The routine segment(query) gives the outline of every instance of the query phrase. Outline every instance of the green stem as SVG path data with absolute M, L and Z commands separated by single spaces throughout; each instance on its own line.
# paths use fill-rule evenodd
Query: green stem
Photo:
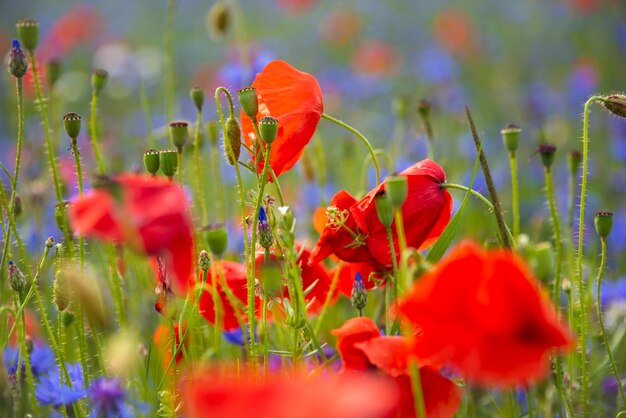
M 183 163 L 182 154 L 182 148 L 179 148 L 177 151 L 178 179 L 179 184 L 182 189 L 183 187 L 183 178 L 182 171 L 183 173 L 182 161 Z
M 140 77 L 140 99 L 141 105 L 144 115 L 146 126 L 148 140 L 151 148 L 156 148 L 156 139 L 154 135 L 153 125 L 151 113 L 150 102 L 149 102 L 144 79 Z
M 80 158 L 80 154 L 77 145 L 76 140 L 72 138 L 72 151 L 74 155 L 75 162 L 77 175 L 78 184 L 79 196 L 83 196 L 83 179 L 81 163 Z M 84 267 L 85 247 L 83 234 L 79 234 L 79 262 L 80 270 L 82 271 Z
M 526 395 L 528 410 L 528 417 L 530 418 L 534 418 L 537 416 L 536 415 L 533 402 L 533 396 L 532 389 L 527 387 L 525 391 Z
M 398 297 L 398 293 L 397 288 L 401 282 L 407 289 L 410 285 L 407 273 L 408 266 L 407 265 L 407 260 L 405 256 L 405 252 L 407 247 L 403 218 L 401 210 L 395 210 L 395 218 L 396 232 L 398 239 L 400 255 L 400 262 L 396 279 L 396 297 Z
M 208 215 L 204 190 L 202 171 L 200 160 L 200 143 L 202 120 L 202 111 L 198 110 L 195 137 L 194 155 L 195 161 L 196 175 L 197 197 L 200 203 L 203 225 L 208 225 Z
M 282 190 L 277 177 L 275 174 L 274 170 L 270 168 L 270 173 L 272 177 L 273 183 L 277 192 L 279 200 L 281 206 L 285 206 L 285 203 L 283 195 Z
M 166 25 L 164 35 L 165 73 L 165 97 L 166 113 L 168 120 L 173 120 L 175 111 L 175 94 L 176 90 L 175 79 L 175 71 L 174 67 L 175 63 L 174 58 L 174 30 L 176 6 L 177 0 L 168 0 L 167 10 Z
M 547 169 L 546 168 L 545 173 L 546 191 L 551 214 L 553 224 L 555 244 L 555 279 L 553 291 L 554 304 L 558 311 L 559 307 L 561 284 L 561 269 L 562 247 L 561 230 L 558 212 L 557 210 L 554 192 L 551 170 Z
M 416 416 L 420 418 L 427 418 L 425 405 L 424 400 L 424 396 L 422 388 L 419 367 L 416 356 L 410 360 L 409 366 L 411 385 L 413 393 Z
M 20 347 L 20 354 L 18 360 L 18 366 L 21 364 L 21 358 L 23 358 L 25 366 L 26 378 L 28 389 L 29 390 L 30 404 L 33 408 L 33 413 L 35 417 L 39 417 L 38 404 L 35 395 L 35 386 L 30 361 L 30 356 L 26 344 L 25 336 L 26 328 L 25 313 L 22 311 L 21 315 L 15 317 L 15 323 L 19 322 L 21 323 L 17 326 L 18 332 L 18 336 Z M 17 293 L 14 293 L 14 301 L 16 308 L 20 305 L 19 301 L 19 297 Z M 21 367 L 17 368 L 18 378 L 21 373 Z
M 515 152 L 510 152 L 509 157 L 511 173 L 512 201 L 513 227 L 513 237 L 516 243 L 520 233 L 520 225 L 519 202 L 519 194 L 518 177 L 517 160 Z
M 383 157 L 384 160 L 387 166 L 388 172 L 391 173 L 394 171 L 394 168 L 391 156 L 388 153 L 381 149 L 375 149 L 374 151 L 375 155 Z M 367 169 L 372 159 L 371 155 L 367 155 L 363 162 L 361 170 L 361 178 L 363 182 L 363 190 L 367 190 Z
M 387 282 L 386 284 L 385 315 L 386 322 L 385 327 L 385 333 L 388 337 L 390 334 L 392 325 L 390 322 L 390 315 L 391 303 L 397 300 L 398 293 L 397 284 L 397 274 L 398 270 L 395 247 L 392 232 L 392 227 L 386 228 L 388 241 L 390 248 L 393 269 L 391 279 L 391 283 Z M 388 295 L 387 290 L 388 289 L 393 293 L 390 295 Z
M 376 170 L 376 174 L 377 178 L 376 185 L 377 187 L 381 182 L 381 174 L 379 162 L 369 140 L 360 132 L 356 129 L 342 121 L 331 116 L 327 114 L 323 113 L 322 116 L 323 118 L 332 122 L 340 126 L 349 131 L 355 135 L 361 140 L 368 150 L 370 154 Z
M 614 359 L 604 322 L 601 301 L 601 287 L 603 275 L 605 268 L 607 252 L 607 243 L 606 238 L 601 238 L 601 261 L 597 277 L 596 307 L 597 311 L 598 321 L 600 328 L 603 341 L 605 345 L 610 365 L 618 385 L 618 391 L 621 397 L 622 405 L 626 406 L 626 394 L 624 391 L 624 387 Z
M 90 116 L 90 128 L 91 140 L 94 156 L 97 164 L 98 170 L 100 174 L 105 174 L 105 169 L 104 162 L 100 153 L 98 141 L 97 111 L 97 107 L 99 95 L 98 91 L 95 89 L 93 89 L 92 94 Z

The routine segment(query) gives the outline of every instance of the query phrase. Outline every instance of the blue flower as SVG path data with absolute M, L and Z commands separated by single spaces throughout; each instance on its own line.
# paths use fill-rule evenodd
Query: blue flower
M 40 380 L 35 389 L 35 396 L 38 402 L 42 405 L 51 405 L 56 408 L 65 405 L 71 404 L 88 395 L 83 384 L 83 372 L 79 363 L 71 364 L 67 363 L 68 372 L 72 385 L 71 389 L 67 384 L 61 382 L 59 378 L 59 369 L 56 367 L 45 375 L 40 377 Z
M 93 418 L 123 418 L 132 417 L 133 414 L 126 402 L 126 395 L 125 391 L 121 386 L 119 379 L 99 378 L 92 383 L 88 391 L 88 393 L 92 410 L 89 416 Z
M 53 351 L 46 345 L 42 341 L 36 340 L 33 345 L 33 349 L 30 355 L 31 370 L 34 377 L 38 377 L 47 372 L 55 367 L 55 359 Z M 9 375 L 14 375 L 17 371 L 17 366 L 19 354 L 19 347 L 15 347 L 7 346 L 4 351 L 4 363 Z M 22 370 L 24 370 L 25 364 L 22 358 Z

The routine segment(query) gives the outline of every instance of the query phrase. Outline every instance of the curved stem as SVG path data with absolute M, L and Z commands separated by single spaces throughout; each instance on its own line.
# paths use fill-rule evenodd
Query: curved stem
M 90 116 L 90 133 L 92 146 L 95 159 L 97 164 L 98 170 L 100 174 L 105 174 L 105 169 L 104 162 L 100 153 L 98 142 L 97 112 L 97 106 L 99 94 L 95 88 L 92 93 Z
M 363 182 L 363 189 L 367 191 L 367 169 L 369 164 L 372 160 L 371 155 L 367 155 L 363 162 L 361 170 L 361 178 Z M 394 168 L 392 160 L 388 153 L 381 149 L 375 149 L 374 151 L 375 155 L 379 155 L 384 158 L 389 173 L 393 172 Z
M 421 383 L 421 379 L 417 357 L 413 357 L 410 361 L 409 367 L 411 384 L 412 389 L 413 393 L 415 410 L 417 417 L 423 418 L 427 417 L 425 405 L 424 400 L 424 396 Z
M 381 177 L 380 166 L 378 160 L 374 151 L 368 139 L 360 132 L 356 129 L 342 121 L 331 116 L 327 114 L 323 113 L 322 118 L 330 121 L 346 129 L 355 135 L 361 140 L 368 150 L 376 169 L 377 180 L 376 185 L 377 187 L 381 182 Z
M 200 162 L 200 143 L 202 119 L 202 112 L 200 109 L 197 114 L 196 130 L 195 135 L 194 155 L 195 163 L 197 195 L 197 199 L 200 201 L 200 205 L 202 217 L 202 221 L 204 225 L 208 224 L 208 215 L 205 196 L 202 172 L 202 168 Z
M 622 405 L 626 406 L 626 394 L 624 391 L 624 387 L 614 359 L 604 322 L 601 301 L 601 285 L 606 262 L 607 245 L 606 238 L 601 238 L 601 263 L 598 271 L 597 282 L 596 303 L 597 315 L 603 341 L 605 345 L 610 365 L 618 385 L 619 392 L 622 400 Z
M 519 202 L 518 172 L 517 165 L 517 161 L 516 154 L 512 151 L 509 155 L 511 174 L 512 198 L 513 229 L 513 236 L 516 242 L 519 236 L 520 232 L 520 225 Z

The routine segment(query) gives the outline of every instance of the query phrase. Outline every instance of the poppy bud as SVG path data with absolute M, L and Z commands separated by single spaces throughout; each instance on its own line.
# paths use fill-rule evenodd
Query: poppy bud
M 419 100 L 416 106 L 416 108 L 423 120 L 428 119 L 431 107 L 429 102 L 424 99 L 420 99 L 422 100 Z
M 226 158 L 229 163 L 234 166 L 237 162 L 239 158 L 241 149 L 241 130 L 238 122 L 235 118 L 231 116 L 226 121 L 225 125 L 226 129 L 225 136 L 225 150 Z
M 47 82 L 50 89 L 52 89 L 56 84 L 56 83 L 60 77 L 61 73 L 61 66 L 59 61 L 55 60 L 50 60 L 47 64 L 46 70 Z
M 160 168 L 164 175 L 168 177 L 171 180 L 177 172 L 178 159 L 176 150 L 164 150 L 159 152 L 160 158 Z
M 261 138 L 266 144 L 271 145 L 274 141 L 277 135 L 278 129 L 278 120 L 270 116 L 267 116 L 262 118 L 259 122 L 259 131 Z
M 205 97 L 205 93 L 204 90 L 197 86 L 192 88 L 190 92 L 190 96 L 194 103 L 199 113 L 200 111 L 201 113 L 203 105 Z
M 595 213 L 595 217 L 594 221 L 596 230 L 598 234 L 602 239 L 606 239 L 609 235 L 611 231 L 613 223 L 613 213 L 608 211 L 600 211 Z
M 222 225 L 216 225 L 208 228 L 206 232 L 206 239 L 209 246 L 210 251 L 216 256 L 221 257 L 225 252 L 227 248 L 228 240 L 228 234 L 226 228 Z
M 556 146 L 549 144 L 540 144 L 538 151 L 541 157 L 542 163 L 544 167 L 549 172 L 554 162 L 554 155 L 556 151 Z
M 64 124 L 65 129 L 68 135 L 72 140 L 72 144 L 75 144 L 81 128 L 81 116 L 76 113 L 71 112 L 66 114 L 63 118 Z
M 385 191 L 388 196 L 390 201 L 393 208 L 397 209 L 401 208 L 407 197 L 408 191 L 408 182 L 406 176 L 394 176 L 388 178 L 385 182 Z
M 67 281 L 66 276 L 57 271 L 54 278 L 53 289 L 53 302 L 59 312 L 63 312 L 67 309 L 71 302 L 72 296 L 71 289 Z
M 55 241 L 53 237 L 49 237 L 45 242 L 45 245 L 46 249 L 50 250 L 54 245 L 55 243 Z
M 203 271 L 205 272 L 209 270 L 210 266 L 210 258 L 208 253 L 206 250 L 202 250 L 199 255 L 198 264 L 199 268 Z
M 510 153 L 513 154 L 517 151 L 519 145 L 519 141 L 521 132 L 521 128 L 509 122 L 501 131 L 502 139 L 505 146 Z
M 231 25 L 231 11 L 229 6 L 225 1 L 219 0 L 210 8 L 207 18 L 207 28 L 211 37 L 214 39 L 220 39 L 225 36 Z
M 572 284 L 570 280 L 566 278 L 564 278 L 563 281 L 561 288 L 567 294 L 571 294 L 572 290 Z
M 20 293 L 25 289 L 27 285 L 27 281 L 23 273 L 19 269 L 13 262 L 14 261 L 9 261 L 8 278 L 9 284 L 14 291 Z
M 218 142 L 219 136 L 219 125 L 217 121 L 210 121 L 206 123 L 206 129 L 208 133 L 212 146 L 216 147 Z
M 108 72 L 103 69 L 96 69 L 92 74 L 91 82 L 93 91 L 97 94 L 103 89 L 106 83 L 108 76 Z
M 252 120 L 256 120 L 256 116 L 258 112 L 258 99 L 255 87 L 247 87 L 237 91 L 238 96 L 241 107 L 246 115 Z
M 19 217 L 22 213 L 23 210 L 22 201 L 19 195 L 16 195 L 15 198 L 15 204 L 13 209 L 13 213 L 14 217 L 15 218 Z
M 599 100 L 605 109 L 617 116 L 624 118 L 626 118 L 626 96 L 622 94 L 613 94 L 600 99 Z
M 12 47 L 10 51 L 9 59 L 8 64 L 8 70 L 10 74 L 17 78 L 22 78 L 26 74 L 28 67 L 28 60 L 23 51 L 18 40 L 14 39 L 12 42 Z
M 367 292 L 364 285 L 361 274 L 357 271 L 355 278 L 351 295 L 351 305 L 361 313 L 366 306 L 368 301 Z
M 262 248 L 269 249 L 272 245 L 274 240 L 272 232 L 267 216 L 265 209 L 262 205 L 259 210 L 258 219 L 259 244 Z
M 150 150 L 145 151 L 143 157 L 144 165 L 146 169 L 151 175 L 155 176 L 159 169 L 160 163 L 160 154 L 157 150 L 153 149 L 148 149 Z
M 39 39 L 39 22 L 35 20 L 31 19 L 24 19 L 20 20 L 16 23 L 16 27 L 19 39 L 24 48 L 32 53 L 36 49 Z
M 574 176 L 576 176 L 578 172 L 580 165 L 582 161 L 582 153 L 577 150 L 573 150 L 568 152 L 568 158 L 570 173 Z
M 186 142 L 189 134 L 188 131 L 188 123 L 183 121 L 176 121 L 169 124 L 169 128 L 170 138 L 174 146 L 177 148 L 178 152 L 182 152 L 182 149 Z
M 380 222 L 385 228 L 390 229 L 393 223 L 393 208 L 389 197 L 384 191 L 380 191 L 375 197 L 375 205 L 377 214 Z

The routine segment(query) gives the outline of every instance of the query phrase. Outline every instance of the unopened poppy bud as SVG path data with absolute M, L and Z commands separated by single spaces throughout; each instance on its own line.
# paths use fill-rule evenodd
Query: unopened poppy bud
M 388 178 L 385 182 L 385 191 L 390 201 L 393 208 L 397 209 L 401 208 L 407 197 L 408 191 L 408 182 L 406 176 L 394 176 Z
M 12 47 L 10 51 L 9 59 L 8 64 L 8 70 L 10 74 L 17 78 L 22 78 L 26 73 L 28 69 L 28 60 L 22 49 L 18 40 L 14 39 L 12 42 Z
M 388 229 L 392 227 L 393 221 L 393 208 L 390 200 L 388 195 L 383 191 L 378 193 L 375 197 L 375 205 L 378 218 L 381 223 L 384 227 Z
M 359 314 L 361 314 L 362 310 L 366 307 L 368 299 L 367 294 L 362 278 L 361 274 L 357 271 L 355 278 L 351 294 L 351 303 L 353 307 L 359 311 Z
M 256 118 L 258 111 L 258 99 L 255 87 L 247 87 L 237 91 L 238 97 L 241 107 L 246 115 L 252 120 L 256 120 Z
M 507 149 L 511 154 L 515 154 L 519 146 L 519 142 L 520 136 L 522 130 L 517 126 L 509 122 L 501 131 L 503 143 Z
M 429 102 L 424 99 L 420 99 L 422 100 L 419 100 L 416 106 L 416 108 L 422 119 L 427 119 L 429 116 L 431 107 Z
M 144 165 L 146 169 L 151 175 L 156 176 L 160 166 L 160 154 L 157 150 L 153 149 L 148 149 L 150 150 L 145 151 L 143 155 L 143 159 Z
M 205 272 L 209 270 L 211 262 L 210 263 L 210 258 L 208 253 L 206 250 L 202 250 L 199 255 L 198 264 L 198 265 L 201 270 Z
M 15 204 L 13 210 L 13 215 L 15 219 L 21 215 L 23 211 L 22 200 L 19 195 L 16 195 L 15 200 Z
M 206 232 L 206 240 L 210 250 L 215 256 L 221 257 L 225 252 L 227 248 L 228 240 L 228 234 L 226 228 L 222 225 L 215 225 L 208 228 Z
M 599 100 L 605 109 L 617 116 L 624 118 L 626 118 L 626 95 L 620 94 L 613 94 L 600 99 Z
M 53 237 L 49 237 L 45 242 L 45 245 L 46 249 L 50 250 L 54 245 L 55 243 L 55 241 Z
M 80 133 L 81 125 L 81 116 L 73 112 L 71 112 L 66 114 L 63 118 L 64 126 L 68 136 L 72 139 L 72 143 L 75 144 L 77 138 Z
M 549 242 L 543 242 L 535 245 L 531 258 L 531 264 L 536 276 L 540 279 L 544 281 L 551 279 L 554 275 L 554 254 L 552 246 Z
M 27 281 L 24 275 L 20 270 L 13 262 L 14 261 L 9 261 L 8 276 L 9 284 L 12 289 L 16 292 L 20 293 L 25 289 L 27 285 Z
M 97 69 L 93 71 L 91 81 L 93 91 L 97 94 L 103 89 L 106 83 L 108 76 L 108 72 L 103 69 Z
M 53 59 L 48 62 L 46 68 L 46 77 L 49 88 L 53 88 L 60 77 L 61 73 L 61 65 L 59 61 Z
M 259 244 L 262 248 L 269 249 L 273 244 L 274 240 L 272 232 L 267 216 L 267 214 L 264 207 L 262 205 L 259 210 L 258 219 Z
M 237 162 L 239 158 L 241 149 L 241 130 L 238 122 L 235 118 L 231 116 L 226 121 L 225 125 L 226 129 L 225 136 L 225 152 L 227 160 L 230 164 L 234 166 Z
M 197 86 L 196 86 L 192 88 L 190 92 L 190 96 L 194 103 L 198 112 L 201 112 L 202 110 L 203 105 L 205 97 L 205 93 L 203 89 Z
M 567 294 L 571 294 L 572 290 L 572 283 L 569 279 L 565 278 L 564 277 L 563 282 L 561 288 Z
M 64 312 L 69 306 L 71 302 L 72 296 L 71 289 L 68 283 L 65 275 L 60 272 L 57 272 L 54 277 L 53 290 L 53 302 L 59 312 Z
M 611 231 L 613 223 L 613 213 L 608 211 L 600 211 L 595 213 L 595 217 L 594 222 L 596 230 L 598 234 L 602 239 L 606 239 L 609 235 Z
M 206 123 L 206 128 L 211 143 L 213 147 L 217 146 L 218 141 L 219 137 L 219 123 L 216 121 L 210 121 Z
M 230 6 L 225 1 L 219 0 L 214 3 L 214 4 L 209 11 L 207 18 L 207 28 L 211 37 L 214 39 L 222 39 L 228 31 L 231 25 L 231 13 Z
M 177 121 L 169 123 L 169 127 L 170 139 L 180 153 L 186 142 L 189 135 L 188 128 L 188 123 L 184 121 Z
M 177 155 L 177 151 L 173 150 L 164 150 L 160 152 L 160 168 L 164 175 L 168 177 L 171 180 L 177 172 L 178 159 Z
M 542 163 L 544 167 L 549 172 L 554 162 L 554 155 L 556 151 L 556 146 L 549 144 L 540 144 L 538 151 L 541 157 Z
M 262 118 L 259 122 L 259 131 L 261 138 L 266 144 L 271 145 L 274 141 L 277 135 L 278 131 L 278 120 L 270 116 L 267 116 Z
M 570 173 L 574 176 L 576 176 L 578 172 L 580 165 L 582 161 L 582 155 L 581 151 L 573 150 L 568 152 L 568 158 Z
M 20 20 L 16 23 L 16 27 L 19 40 L 26 50 L 33 52 L 36 48 L 38 44 L 39 38 L 39 22 L 35 20 L 31 19 L 24 19 Z

